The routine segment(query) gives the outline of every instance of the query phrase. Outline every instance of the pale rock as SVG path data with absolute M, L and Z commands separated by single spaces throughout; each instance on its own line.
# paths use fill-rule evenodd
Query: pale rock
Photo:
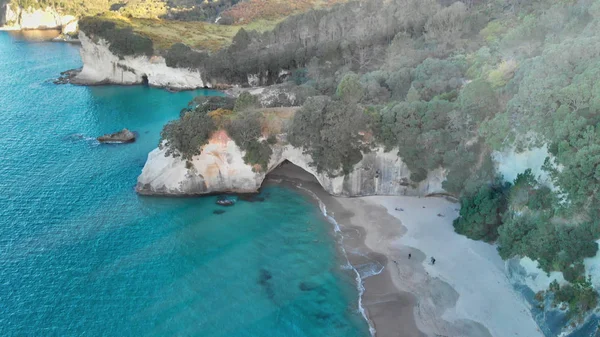
M 110 51 L 108 42 L 103 39 L 93 40 L 81 31 L 78 36 L 81 43 L 80 53 L 83 63 L 83 68 L 80 74 L 75 77 L 73 83 L 86 85 L 105 84 L 119 84 L 126 85 L 141 84 L 147 81 L 150 86 L 163 87 L 179 90 L 197 89 L 210 85 L 202 80 L 200 72 L 195 70 L 168 67 L 164 58 L 159 56 L 128 56 L 120 58 Z
M 57 29 L 62 27 L 61 15 L 54 10 L 55 9 L 47 8 L 45 10 L 40 9 L 36 9 L 32 11 L 28 10 L 23 10 L 21 13 L 19 25 L 20 25 L 21 29 Z
M 78 21 L 76 17 L 70 15 L 66 15 L 61 18 L 62 27 L 61 32 L 64 35 L 70 35 L 75 34 L 78 30 Z
M 139 178 L 136 189 L 140 194 L 161 195 L 197 195 L 221 192 L 253 193 L 259 190 L 267 174 L 286 160 L 300 167 L 315 177 L 328 193 L 338 196 L 398 195 L 425 195 L 445 192 L 441 186 L 445 178 L 445 170 L 433 170 L 424 181 L 417 184 L 410 182 L 410 171 L 407 166 L 397 155 L 397 151 L 384 152 L 381 148 L 366 154 L 349 174 L 332 177 L 323 172 L 319 173 L 311 164 L 312 158 L 300 149 L 287 145 L 274 145 L 270 163 L 267 171 L 257 171 L 243 161 L 244 152 L 222 131 L 216 133 L 202 149 L 201 154 L 192 158 L 190 167 L 181 158 L 165 157 L 166 149 L 156 149 L 151 152 Z
M 23 9 L 19 7 L 15 8 L 6 3 L 0 10 L 0 25 L 3 29 L 22 30 L 53 29 L 61 29 L 62 34 L 72 34 L 76 32 L 78 28 L 78 22 L 76 17 L 71 15 L 62 15 L 52 7 L 48 7 L 44 9 Z

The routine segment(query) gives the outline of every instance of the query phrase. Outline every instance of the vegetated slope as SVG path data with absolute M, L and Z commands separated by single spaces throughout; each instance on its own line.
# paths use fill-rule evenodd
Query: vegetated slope
M 272 29 L 287 16 L 305 11 L 313 8 L 326 7 L 345 0 L 304 0 L 300 1 L 276 0 L 251 0 L 244 2 L 228 0 L 197 3 L 193 1 L 169 1 L 150 0 L 146 1 L 130 1 L 125 4 L 117 3 L 110 3 L 110 10 L 100 11 L 101 15 L 83 18 L 83 32 L 101 35 L 105 31 L 93 29 L 99 25 L 91 22 L 105 21 L 112 22 L 120 29 L 129 29 L 134 33 L 150 39 L 157 53 L 165 50 L 177 43 L 182 43 L 191 48 L 211 52 L 220 50 L 230 45 L 233 38 L 240 29 L 262 32 Z M 121 43 L 126 41 L 112 39 L 112 34 L 102 36 L 112 43 Z M 214 21 L 218 18 L 218 25 L 203 21 Z M 122 49 L 136 49 L 127 47 Z
M 3 0 L 4 3 L 9 3 L 16 8 L 34 8 L 32 9 L 51 7 L 61 11 L 67 14 L 71 14 L 79 17 L 88 16 L 109 12 L 117 13 L 126 17 L 141 18 L 176 18 L 180 20 L 201 21 L 208 21 L 213 20 L 223 11 L 229 8 L 239 2 L 239 0 L 196 1 L 192 0 L 187 1 L 179 0 L 131 0 L 127 1 L 119 0 L 88 0 L 84 1 L 64 0 Z
M 413 183 L 423 180 L 429 171 L 441 167 L 447 170 L 446 190 L 462 198 L 461 216 L 455 223 L 456 230 L 474 239 L 497 242 L 501 257 L 530 256 L 546 271 L 561 271 L 571 284 L 549 288 L 555 303 L 566 302 L 575 323 L 597 304 L 597 294 L 584 273 L 583 259 L 595 255 L 598 248 L 594 240 L 600 238 L 598 187 L 600 183 L 600 86 L 596 80 L 600 74 L 600 0 L 505 2 L 458 2 L 444 6 L 435 1 L 421 0 L 375 1 L 349 3 L 290 17 L 276 26 L 274 30 L 260 34 L 239 30 L 230 47 L 212 55 L 195 58 L 199 54 L 181 46 L 170 55 L 171 62 L 188 67 L 199 67 L 230 80 L 242 81 L 252 74 L 263 75 L 265 84 L 280 80 L 280 69 L 292 72 L 283 86 L 289 93 L 297 94 L 303 104 L 287 130 L 289 142 L 311 154 L 317 169 L 336 175 L 348 170 L 375 144 L 399 153 L 411 170 Z M 543 181 L 529 171 L 519 175 L 515 181 L 507 183 L 496 177 L 490 154 L 493 149 L 524 148 L 546 144 L 550 153 L 544 168 L 551 180 Z M 177 139 L 186 144 L 181 134 L 164 129 L 163 138 L 175 145 Z M 190 109 L 179 122 L 183 124 L 195 114 L 205 114 L 209 111 Z M 173 146 L 173 151 L 186 152 L 185 147 Z M 238 111 L 235 118 L 243 118 L 244 112 Z
M 284 18 L 291 15 L 307 11 L 311 9 L 328 8 L 338 3 L 343 3 L 349 0 L 298 0 L 294 1 L 286 0 L 249 0 L 244 2 L 240 2 L 222 13 L 223 19 L 228 20 L 232 23 L 239 24 L 260 20 L 276 20 Z

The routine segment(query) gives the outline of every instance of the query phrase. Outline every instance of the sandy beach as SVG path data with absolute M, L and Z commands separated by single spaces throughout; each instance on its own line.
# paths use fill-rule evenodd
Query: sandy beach
M 362 198 L 336 198 L 336 202 L 353 215 L 350 219 L 352 225 L 362 227 L 366 233 L 365 242 L 370 249 L 387 257 L 387 268 L 394 284 L 399 291 L 413 294 L 416 299 L 414 315 L 419 330 L 429 336 L 544 336 L 531 316 L 527 302 L 512 287 L 506 275 L 503 262 L 492 245 L 468 239 L 455 233 L 451 223 L 458 215 L 459 205 L 440 198 L 396 197 L 366 197 Z M 401 333 L 390 334 L 384 328 L 378 336 L 405 336 Z M 435 265 L 431 264 L 430 257 L 436 258 Z M 365 283 L 367 291 L 370 286 L 368 278 Z M 369 316 L 378 314 L 369 312 Z M 413 257 L 408 259 L 409 252 Z
M 495 246 L 482 242 L 471 240 L 454 232 L 452 221 L 457 217 L 460 205 L 438 197 L 379 196 L 354 198 L 344 198 L 332 197 L 323 190 L 314 178 L 299 168 L 292 165 L 287 165 L 276 171 L 272 178 L 292 181 L 303 190 L 320 200 L 328 215 L 338 226 L 343 239 L 342 244 L 349 261 L 360 275 L 364 289 L 362 304 L 370 324 L 375 330 L 377 337 L 445 336 L 450 337 L 507 337 L 511 336 L 532 337 L 544 337 L 531 315 L 527 302 L 513 288 L 505 272 L 505 264 L 498 255 Z M 436 259 L 435 265 L 431 265 L 431 256 Z

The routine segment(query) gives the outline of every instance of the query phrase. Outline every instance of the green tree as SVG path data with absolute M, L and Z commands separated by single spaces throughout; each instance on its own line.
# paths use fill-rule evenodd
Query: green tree
M 483 185 L 476 194 L 472 196 L 462 197 L 461 202 L 460 217 L 454 220 L 453 224 L 456 232 L 475 240 L 483 240 L 489 242 L 495 241 L 498 237 L 498 229 L 502 224 L 502 218 L 507 209 L 507 198 L 506 194 L 510 187 L 510 184 L 498 184 L 490 186 Z
M 354 73 L 346 73 L 343 77 L 338 86 L 336 92 L 336 96 L 344 102 L 348 104 L 355 104 L 359 102 L 362 98 L 365 92 L 360 81 L 360 77 Z
M 172 121 L 165 125 L 161 133 L 161 138 L 159 144 L 159 148 L 166 148 L 165 156 L 171 156 L 176 157 L 181 156 L 183 159 L 190 160 L 193 156 L 201 154 L 201 149 L 203 145 L 207 144 L 209 138 L 216 129 L 214 122 L 206 113 L 200 110 L 192 110 L 187 112 L 178 120 Z
M 492 88 L 488 82 L 481 79 L 479 79 L 466 84 L 460 92 L 459 98 L 459 102 L 462 112 L 468 115 L 472 119 L 477 122 L 482 121 L 488 117 L 493 116 L 498 110 L 498 104 L 496 96 Z
M 258 97 L 255 96 L 247 92 L 242 92 L 238 97 L 235 103 L 233 110 L 236 113 L 249 109 L 258 108 L 259 104 Z

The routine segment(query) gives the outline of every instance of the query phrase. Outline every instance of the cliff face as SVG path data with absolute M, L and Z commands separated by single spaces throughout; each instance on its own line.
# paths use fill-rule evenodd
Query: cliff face
M 80 53 L 84 65 L 81 73 L 76 76 L 72 83 L 86 85 L 113 84 L 129 85 L 146 83 L 152 86 L 183 90 L 201 88 L 208 84 L 203 82 L 200 71 L 179 68 L 171 68 L 167 66 L 164 58 L 159 56 L 148 57 L 140 56 L 119 58 L 109 50 L 109 45 L 105 40 L 101 39 L 94 41 L 84 33 L 80 31 L 79 36 L 81 43 Z
M 210 140 L 208 144 L 203 147 L 201 155 L 194 157 L 192 161 L 193 167 L 186 169 L 186 162 L 180 158 L 165 157 L 165 150 L 156 149 L 149 154 L 148 159 L 138 180 L 136 189 L 140 194 L 181 196 L 225 192 L 249 193 L 257 192 L 268 173 L 286 160 L 300 167 L 315 177 L 328 193 L 338 196 L 392 195 L 424 195 L 444 192 L 441 185 L 445 178 L 445 173 L 442 169 L 431 172 L 425 181 L 412 185 L 409 179 L 410 173 L 407 167 L 397 155 L 395 151 L 385 153 L 382 148 L 367 154 L 347 176 L 330 177 L 324 173 L 318 173 L 309 164 L 313 161 L 309 155 L 303 154 L 303 150 L 287 145 L 275 145 L 269 166 L 266 172 L 254 172 L 251 166 L 244 163 L 242 150 L 223 132 L 218 132 Z
M 77 30 L 77 18 L 71 15 L 63 15 L 58 12 L 52 7 L 48 7 L 44 9 L 32 9 L 34 8 L 23 9 L 18 7 L 14 8 L 9 4 L 4 4 L 0 10 L 0 25 L 3 29 L 18 30 L 49 29 L 60 29 L 63 34 L 74 34 Z

